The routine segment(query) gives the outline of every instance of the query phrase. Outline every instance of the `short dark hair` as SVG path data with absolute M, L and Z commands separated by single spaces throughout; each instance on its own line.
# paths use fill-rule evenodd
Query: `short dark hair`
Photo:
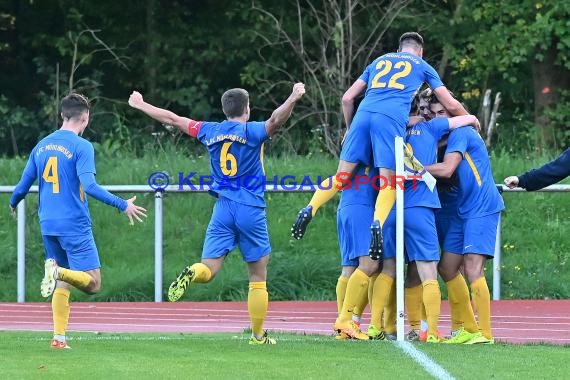
M 90 106 L 88 98 L 81 94 L 77 93 L 71 93 L 65 97 L 61 101 L 60 106 L 61 114 L 64 120 L 67 119 L 77 119 L 84 113 L 90 111 Z
M 404 47 L 411 47 L 416 49 L 420 49 L 424 46 L 424 42 L 422 37 L 419 33 L 415 32 L 406 32 L 400 37 L 399 42 L 399 48 L 401 49 Z
M 243 89 L 239 88 L 235 88 L 226 91 L 222 96 L 221 101 L 222 105 L 222 109 L 227 118 L 230 118 L 242 116 L 244 114 L 249 101 L 249 95 L 247 91 Z

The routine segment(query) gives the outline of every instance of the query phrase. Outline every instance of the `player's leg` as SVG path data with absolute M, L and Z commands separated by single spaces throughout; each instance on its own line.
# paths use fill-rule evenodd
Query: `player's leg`
M 264 208 L 248 206 L 241 204 L 236 204 L 238 210 L 235 215 L 235 221 L 239 238 L 239 246 L 242 256 L 248 267 L 249 277 L 248 310 L 251 324 L 252 334 L 249 344 L 255 345 L 260 344 L 276 344 L 275 340 L 268 337 L 266 332 L 264 331 L 263 326 L 267 313 L 269 300 L 266 281 L 267 277 L 267 265 L 269 261 L 269 255 L 271 251 L 267 226 L 266 212 Z
M 351 205 L 339 208 L 337 218 L 339 229 L 339 244 L 345 260 L 342 265 L 354 264 L 358 266 L 351 275 L 348 281 L 344 301 L 340 312 L 335 324 L 335 329 L 341 334 L 356 339 L 368 339 L 367 335 L 361 332 L 359 322 L 355 320 L 355 316 L 361 315 L 368 301 L 368 291 L 370 276 L 378 271 L 378 263 L 370 260 L 367 254 L 367 250 L 369 235 L 366 230 L 372 216 L 372 208 L 364 205 Z
M 380 114 L 374 114 L 371 120 L 371 140 L 375 167 L 379 168 L 380 184 L 380 190 L 375 205 L 375 209 L 374 220 L 371 226 L 372 239 L 370 249 L 370 254 L 372 258 L 381 257 L 382 253 L 382 229 L 395 202 L 396 198 L 396 186 L 398 182 L 395 177 L 395 136 L 404 137 L 406 125 L 400 125 L 387 116 Z M 399 181 L 403 186 L 403 181 Z
M 307 227 L 318 210 L 323 205 L 335 196 L 342 188 L 343 184 L 351 178 L 357 167 L 360 162 L 367 163 L 371 153 L 370 130 L 369 120 L 371 113 L 365 112 L 360 112 L 355 115 L 345 141 L 342 147 L 339 164 L 335 176 L 325 179 L 319 186 L 308 205 L 299 211 L 297 218 L 291 229 L 292 237 L 296 239 L 301 239 L 304 235 Z
M 226 198 L 222 197 L 216 201 L 206 233 L 202 254 L 201 262 L 185 267 L 175 280 L 170 284 L 168 292 L 168 297 L 169 301 L 174 302 L 180 299 L 187 289 L 190 283 L 208 283 L 213 279 L 222 266 L 226 256 L 235 248 L 237 233 L 234 221 L 234 216 L 236 212 L 236 203 Z
M 465 272 L 471 287 L 471 293 L 477 312 L 479 324 L 482 336 L 467 343 L 494 343 L 491 326 L 490 294 L 484 273 L 484 269 L 487 258 L 493 258 L 495 244 L 500 212 L 488 216 L 466 220 L 465 226 L 465 244 L 464 267 Z
M 419 276 L 417 269 L 416 262 L 414 261 L 408 263 L 406 277 L 404 285 L 404 293 L 405 305 L 410 329 L 406 338 L 410 341 L 416 341 L 420 339 L 421 326 L 422 316 L 423 300 L 422 296 L 423 292 L 422 282 Z
M 338 315 L 340 315 L 345 298 L 347 285 L 350 277 L 356 268 L 356 265 L 345 266 L 343 265 L 341 270 L 341 274 L 337 280 L 336 288 L 335 288 L 337 304 L 337 309 Z

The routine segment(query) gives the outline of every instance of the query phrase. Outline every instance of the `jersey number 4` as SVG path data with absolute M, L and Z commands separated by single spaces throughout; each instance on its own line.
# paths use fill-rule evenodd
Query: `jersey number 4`
M 45 182 L 52 183 L 53 187 L 52 188 L 53 193 L 59 193 L 60 188 L 59 188 L 58 165 L 57 156 L 52 156 L 48 158 L 48 159 L 45 167 L 43 171 L 42 176 Z
M 402 90 L 405 88 L 404 84 L 398 82 L 398 79 L 403 78 L 409 75 L 411 71 L 412 67 L 411 63 L 406 61 L 399 61 L 394 64 L 390 61 L 386 60 L 379 60 L 376 66 L 376 70 L 380 71 L 373 77 L 371 88 L 383 88 L 387 87 Z M 395 70 L 400 70 L 393 73 L 389 78 L 385 77 L 391 72 L 393 66 Z
M 222 147 L 220 158 L 220 164 L 222 172 L 225 176 L 236 176 L 238 169 L 237 161 L 235 156 L 228 151 L 233 142 L 225 142 Z

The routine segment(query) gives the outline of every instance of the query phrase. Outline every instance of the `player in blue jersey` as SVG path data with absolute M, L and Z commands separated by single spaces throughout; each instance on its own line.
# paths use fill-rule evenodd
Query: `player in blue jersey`
M 371 279 L 379 270 L 379 261 L 369 259 L 368 252 L 370 239 L 369 226 L 372 220 L 374 210 L 373 206 L 378 187 L 374 182 L 374 172 L 370 170 L 368 166 L 362 163 L 357 170 L 351 183 L 343 189 L 337 211 L 337 221 L 338 235 L 341 257 L 342 272 L 337 282 L 338 315 L 334 328 L 339 334 L 338 338 L 350 338 L 362 340 L 368 340 L 369 336 L 361 331 L 359 318 L 368 302 L 368 290 Z M 376 339 L 384 339 L 383 333 L 376 336 Z M 369 163 L 373 162 L 370 158 Z
M 423 39 L 418 33 L 408 32 L 401 35 L 398 52 L 386 54 L 377 58 L 365 69 L 363 73 L 343 95 L 342 105 L 345 122 L 349 127 L 342 149 L 337 175 L 326 181 L 315 193 L 308 206 L 300 210 L 292 229 L 293 238 L 299 239 L 304 235 L 307 225 L 320 207 L 334 196 L 342 187 L 342 182 L 338 179 L 340 173 L 354 173 L 357 165 L 364 160 L 361 147 L 372 143 L 375 167 L 380 168 L 380 175 L 390 180 L 389 185 L 380 191 L 376 201 L 374 220 L 371 228 L 372 236 L 370 254 L 373 259 L 380 259 L 382 250 L 381 227 L 395 202 L 395 187 L 391 180 L 394 176 L 394 140 L 396 136 L 404 137 L 412 100 L 423 83 L 426 81 L 453 115 L 466 115 L 467 113 L 461 104 L 451 96 L 434 69 L 422 59 L 423 53 Z M 353 121 L 354 99 L 365 91 L 364 99 L 359 106 Z
M 32 184 L 38 179 L 39 191 L 39 219 L 45 253 L 45 273 L 41 285 L 41 293 L 44 298 L 52 295 L 52 309 L 54 324 L 54 337 L 51 343 L 52 348 L 69 348 L 66 341 L 66 333 L 70 312 L 69 299 L 72 286 L 90 294 L 99 292 L 101 285 L 100 263 L 94 239 L 86 194 L 125 213 L 133 225 L 134 219 L 141 221 L 140 216 L 145 216 L 145 209 L 133 203 L 136 197 L 124 200 L 101 188 L 95 181 L 95 169 L 94 150 L 92 144 L 80 137 L 88 125 L 90 107 L 87 98 L 79 94 L 73 93 L 62 99 L 61 106 L 62 127 L 41 140 L 33 149 L 21 178 L 10 199 L 11 210 L 15 215 L 17 205 L 27 194 Z
M 464 310 L 468 308 L 469 299 L 468 295 L 459 301 L 463 306 L 461 316 L 466 328 L 449 341 L 453 343 L 494 343 L 491 327 L 490 296 L 484 273 L 484 268 L 487 258 L 493 258 L 498 223 L 504 204 L 494 182 L 488 153 L 484 142 L 478 133 L 472 128 L 461 128 L 449 134 L 447 147 L 443 162 L 426 167 L 435 176 L 449 179 L 456 170 L 460 185 L 458 190 L 457 221 L 451 224 L 445 238 L 444 245 L 445 251 L 439 264 L 439 273 L 446 282 L 453 280 L 460 274 L 459 270 L 462 264 L 471 288 L 471 294 L 478 314 L 479 330 L 474 327 L 471 319 Z M 449 117 L 449 113 L 435 97 L 430 107 L 436 118 Z
M 438 334 L 438 325 L 441 303 L 441 294 L 437 278 L 437 264 L 439 260 L 439 249 L 435 221 L 434 210 L 441 206 L 436 192 L 429 189 L 425 182 L 415 173 L 407 173 L 411 180 L 406 180 L 404 184 L 404 239 L 407 261 L 415 263 L 421 281 L 423 304 L 425 308 L 429 328 L 426 342 L 435 343 L 440 341 Z M 405 141 L 408 147 L 418 161 L 425 165 L 436 163 L 438 141 L 451 130 L 467 125 L 478 125 L 478 120 L 473 114 L 449 118 L 442 118 L 419 122 L 407 128 Z M 373 293 L 371 323 L 381 320 L 381 314 L 389 298 L 389 292 L 395 280 L 396 272 L 396 213 L 393 209 L 388 216 L 384 228 L 384 257 L 383 268 L 375 283 Z
M 250 122 L 249 94 L 244 89 L 232 89 L 225 92 L 221 98 L 222 108 L 227 120 L 220 122 L 202 122 L 179 116 L 167 110 L 155 107 L 145 102 L 139 92 L 132 92 L 128 104 L 162 123 L 175 126 L 184 133 L 196 138 L 207 147 L 210 157 L 210 166 L 214 181 L 211 193 L 218 198 L 214 207 L 211 219 L 206 232 L 201 261 L 185 268 L 175 281 L 170 285 L 168 295 L 170 301 L 176 301 L 181 298 L 190 283 L 209 283 L 221 268 L 225 258 L 237 245 L 248 267 L 249 277 L 248 310 L 250 317 L 252 334 L 249 344 L 276 344 L 275 340 L 267 336 L 262 327 L 268 310 L 268 294 L 266 285 L 267 269 L 271 248 L 269 242 L 265 209 L 264 190 L 263 145 L 289 118 L 296 103 L 306 92 L 303 83 L 297 83 L 286 101 L 272 113 L 271 117 L 265 122 Z

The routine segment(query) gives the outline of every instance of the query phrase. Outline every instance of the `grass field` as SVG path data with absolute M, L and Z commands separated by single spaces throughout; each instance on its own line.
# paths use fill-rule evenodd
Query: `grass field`
M 504 197 L 507 208 L 503 215 L 503 263 L 502 267 L 503 299 L 570 298 L 570 208 L 569 193 L 506 193 Z M 321 210 L 302 241 L 290 241 L 289 229 L 298 210 L 308 202 L 311 194 L 266 194 L 269 229 L 273 251 L 268 276 L 268 285 L 272 300 L 334 300 L 335 283 L 340 270 L 336 228 L 336 199 Z M 126 218 L 113 209 L 91 199 L 90 206 L 96 239 L 103 266 L 103 291 L 96 296 L 87 296 L 74 292 L 73 300 L 107 301 L 150 301 L 154 295 L 154 198 L 152 193 L 138 194 L 138 203 L 149 209 L 149 219 L 143 224 L 130 227 Z M 168 194 L 164 200 L 164 276 L 165 288 L 186 264 L 199 260 L 205 231 L 214 201 L 208 194 Z M 110 155 L 101 150 L 96 154 L 99 184 L 146 184 L 148 175 L 156 171 L 168 171 L 176 184 L 177 172 L 209 174 L 207 157 L 191 155 L 168 148 L 139 158 L 117 152 Z M 2 279 L 0 301 L 14 301 L 16 297 L 16 223 L 8 214 L 9 194 L 1 194 L 0 202 L 7 207 L 0 214 L 0 273 Z M 247 273 L 238 252 L 234 252 L 227 260 L 226 266 L 213 283 L 196 289 L 191 300 L 245 300 Z M 36 212 L 37 194 L 27 197 L 26 299 L 30 301 L 39 301 L 38 283 L 43 269 L 43 251 Z M 328 156 L 307 156 L 303 157 L 266 157 L 266 175 L 318 176 L 333 173 L 337 162 Z M 504 177 L 544 163 L 551 157 L 520 157 L 504 154 L 491 156 L 496 182 L 501 182 Z M 0 185 L 15 185 L 25 164 L 25 159 L 0 159 Z
M 70 342 L 71 350 L 53 350 L 49 348 L 49 333 L 29 332 L 1 332 L 6 344 L 0 345 L 0 355 L 2 363 L 2 377 L 7 379 L 68 378 L 97 379 L 230 379 L 326 379 L 381 378 L 416 379 L 445 378 L 432 375 L 435 369 L 426 369 L 412 359 L 412 355 L 425 354 L 435 365 L 457 379 L 534 379 L 549 378 L 560 379 L 567 376 L 567 363 L 570 347 L 539 345 L 526 346 L 497 344 L 493 346 L 481 346 L 413 344 L 376 341 L 363 342 L 353 341 L 336 341 L 331 337 L 275 334 L 279 344 L 272 346 L 248 346 L 249 334 L 112 334 L 72 333 Z

